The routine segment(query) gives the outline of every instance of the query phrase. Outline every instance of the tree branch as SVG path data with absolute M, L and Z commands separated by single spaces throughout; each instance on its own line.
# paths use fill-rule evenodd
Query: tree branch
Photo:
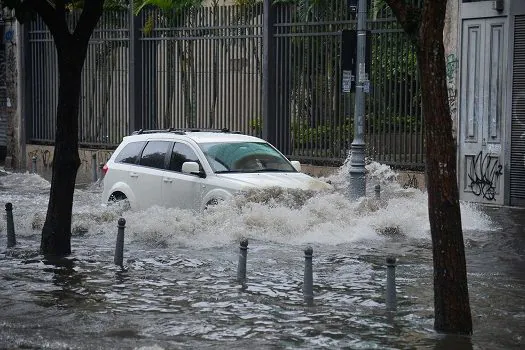
M 65 20 L 65 5 L 64 0 L 55 0 L 55 10 L 58 18 L 64 18 Z
M 74 37 L 87 45 L 96 25 L 99 20 L 101 16 L 103 11 L 103 7 L 105 0 L 90 0 L 88 1 L 84 1 L 84 7 L 80 17 L 73 34 Z
M 64 0 L 56 0 L 55 7 L 47 0 L 28 0 L 24 2 L 28 8 L 33 9 L 42 19 L 55 39 L 56 40 L 60 41 L 63 36 L 69 34 L 69 30 L 65 21 L 65 17 Z
M 30 0 L 23 2 L 28 8 L 32 9 L 39 14 L 49 29 L 56 28 L 56 14 L 54 9 L 52 5 L 48 1 L 34 0 Z
M 421 10 L 417 7 L 408 4 L 403 0 L 385 0 L 394 13 L 399 22 L 407 34 L 413 41 L 417 42 L 419 37 L 418 32 L 419 26 L 421 22 Z

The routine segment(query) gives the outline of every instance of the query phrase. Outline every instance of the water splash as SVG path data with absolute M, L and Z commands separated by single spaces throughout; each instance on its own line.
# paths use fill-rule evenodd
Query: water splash
M 211 247 L 228 245 L 242 237 L 281 244 L 300 245 L 307 243 L 317 243 L 331 245 L 350 243 L 381 241 L 394 234 L 416 239 L 429 239 L 429 226 L 427 196 L 425 192 L 412 188 L 404 188 L 397 182 L 398 174 L 389 167 L 378 163 L 369 163 L 367 167 L 367 193 L 374 193 L 373 189 L 376 184 L 381 184 L 381 200 L 370 197 L 349 201 L 344 194 L 348 184 L 348 164 L 343 166 L 333 175 L 324 179 L 334 184 L 334 190 L 326 192 L 308 192 L 275 188 L 248 192 L 216 205 L 202 213 L 196 213 L 186 210 L 153 207 L 142 211 L 128 211 L 117 205 L 101 204 L 100 193 L 102 189 L 99 182 L 88 188 L 75 190 L 72 225 L 73 237 L 85 236 L 108 243 L 113 242 L 116 232 L 116 222 L 120 216 L 127 219 L 126 238 L 149 247 Z M 4 190 L 0 190 L 1 202 L 13 202 L 17 235 L 28 236 L 39 234 L 44 222 L 50 184 L 36 174 L 7 173 L 0 181 Z M 491 227 L 490 219 L 476 205 L 461 203 L 464 230 L 486 230 Z M 26 202 L 29 192 L 32 197 L 31 203 Z M 5 224 L 2 220 L 0 231 L 5 231 Z

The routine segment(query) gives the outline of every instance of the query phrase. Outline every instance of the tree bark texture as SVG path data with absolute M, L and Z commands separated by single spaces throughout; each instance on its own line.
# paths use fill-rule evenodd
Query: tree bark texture
M 78 151 L 78 125 L 79 97 L 81 85 L 81 75 L 83 60 L 78 59 L 81 53 L 71 41 L 72 46 L 66 46 L 58 50 L 59 82 L 55 143 L 50 194 L 46 219 L 42 232 L 41 253 L 54 256 L 62 256 L 71 254 L 71 229 L 73 198 L 74 189 L 77 172 L 80 162 Z
M 452 132 L 452 121 L 448 101 L 443 40 L 443 31 L 447 0 L 425 1 L 422 11 L 406 5 L 403 0 L 386 0 L 411 38 L 415 41 L 421 82 L 423 112 L 425 123 L 426 163 L 429 216 L 433 249 L 434 285 L 435 329 L 441 332 L 467 334 L 472 334 L 472 322 L 469 301 L 465 253 L 462 229 L 456 169 L 456 147 Z M 418 27 L 413 23 L 418 22 Z
M 40 250 L 45 256 L 59 257 L 71 254 L 71 232 L 73 197 L 76 177 L 80 162 L 78 151 L 78 120 L 81 85 L 81 74 L 86 55 L 90 37 L 102 13 L 102 6 L 105 0 L 91 0 L 85 3 L 80 17 L 73 33 L 70 32 L 66 22 L 66 18 L 64 1 L 57 0 L 53 8 L 48 2 L 29 0 L 28 4 L 42 17 L 53 37 L 56 47 L 58 59 L 59 83 L 56 123 L 56 129 L 51 186 L 47 213 L 43 229 Z
M 434 278 L 435 329 L 439 331 L 468 334 L 472 334 L 472 324 L 467 279 L 466 264 L 456 171 L 456 147 L 452 132 L 452 121 L 448 101 L 443 40 L 444 19 L 446 10 L 446 0 L 433 2 L 427 1 L 422 15 L 417 53 L 421 80 L 423 111 L 426 127 L 426 162 L 429 215 L 433 248 Z

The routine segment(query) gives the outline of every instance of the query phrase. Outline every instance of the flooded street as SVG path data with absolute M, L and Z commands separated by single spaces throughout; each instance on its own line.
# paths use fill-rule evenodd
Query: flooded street
M 245 349 L 250 347 L 260 349 L 339 348 L 356 349 L 519 349 L 525 346 L 525 210 L 461 204 L 474 334 L 470 337 L 444 336 L 433 332 L 432 256 L 426 194 L 416 189 L 403 189 L 392 178 L 396 175 L 384 165 L 372 164 L 369 168 L 368 193 L 373 194 L 374 185 L 380 183 L 383 190 L 379 202 L 371 197 L 356 203 L 348 201 L 343 194 L 346 168 L 330 178 L 337 191 L 306 198 L 298 193 L 257 193 L 220 204 L 204 213 L 156 207 L 136 212 L 100 204 L 100 185 L 76 190 L 74 201 L 72 255 L 58 264 L 46 263 L 38 253 L 41 229 L 45 218 L 50 184 L 37 175 L 8 173 L 0 177 L 0 204 L 12 203 L 18 246 L 7 250 L 5 214 L 0 223 L 0 349 Z M 397 312 L 387 312 L 385 306 L 386 267 L 385 258 L 390 255 L 397 256 Z M 304 248 L 313 247 L 314 307 L 303 306 Z M 124 270 L 112 264 L 119 217 L 126 218 Z M 236 282 L 239 242 L 242 237 L 249 238 L 246 288 Z

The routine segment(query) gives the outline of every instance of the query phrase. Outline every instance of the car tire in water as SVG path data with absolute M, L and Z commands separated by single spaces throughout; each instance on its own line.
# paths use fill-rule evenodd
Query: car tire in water
M 119 192 L 116 192 L 111 194 L 108 200 L 108 205 L 115 204 L 119 205 L 123 210 L 127 210 L 131 208 L 131 206 L 127 197 L 123 193 Z
M 210 200 L 206 203 L 206 204 L 204 208 L 206 210 L 210 207 L 217 205 L 218 205 L 220 200 L 215 198 L 214 198 Z

